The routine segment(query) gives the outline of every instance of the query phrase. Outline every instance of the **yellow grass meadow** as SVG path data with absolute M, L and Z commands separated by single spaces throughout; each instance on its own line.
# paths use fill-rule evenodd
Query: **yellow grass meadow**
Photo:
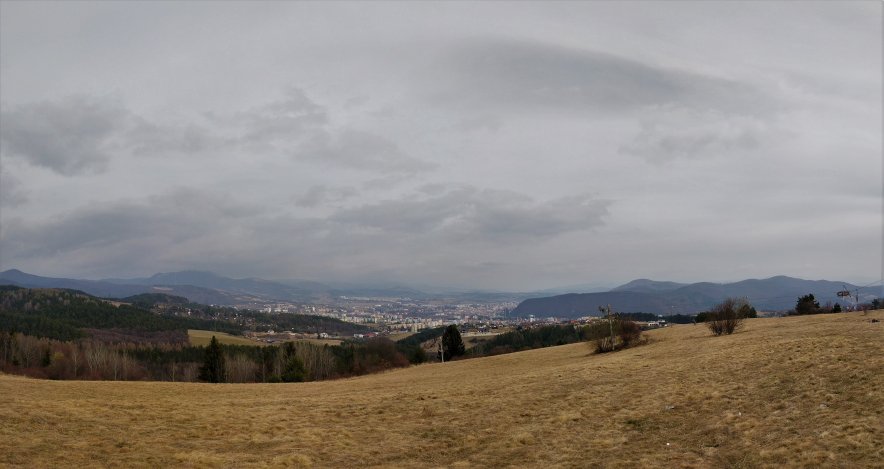
M 431 364 L 346 380 L 290 384 L 194 384 L 146 382 L 55 382 L 0 375 L 0 465 L 11 467 L 288 467 L 698 467 L 884 467 L 884 321 L 884 310 L 866 314 L 858 313 L 749 320 L 741 333 L 713 338 L 704 326 L 678 326 L 649 332 L 650 344 L 608 355 L 592 355 L 586 343 L 442 364 Z

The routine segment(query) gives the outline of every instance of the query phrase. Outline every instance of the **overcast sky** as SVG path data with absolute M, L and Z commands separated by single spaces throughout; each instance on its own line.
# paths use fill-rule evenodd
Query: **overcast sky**
M 882 2 L 864 2 L 353 2 L 149 2 L 5 2 L 0 3 L 0 175 L 0 270 L 15 268 L 40 275 L 88 278 L 143 276 L 162 271 L 200 269 L 228 276 L 425 284 L 515 291 L 576 284 L 615 285 L 639 277 L 679 281 L 725 281 L 784 275 L 868 283 L 882 276 Z

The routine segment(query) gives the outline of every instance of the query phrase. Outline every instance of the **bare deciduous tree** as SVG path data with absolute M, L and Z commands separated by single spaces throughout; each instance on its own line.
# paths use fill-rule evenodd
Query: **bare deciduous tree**
M 242 354 L 237 354 L 232 356 L 228 356 L 225 361 L 227 377 L 228 382 L 237 383 L 254 382 L 257 374 L 258 368 L 257 364 L 250 358 Z

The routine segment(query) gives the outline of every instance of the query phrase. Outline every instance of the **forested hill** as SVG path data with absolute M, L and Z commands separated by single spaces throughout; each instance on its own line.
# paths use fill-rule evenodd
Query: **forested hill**
M 106 330 L 125 331 L 127 336 L 153 337 L 155 333 L 167 331 L 185 331 L 189 329 L 204 329 L 241 334 L 242 328 L 230 322 L 192 318 L 164 316 L 127 304 L 113 303 L 75 290 L 53 289 L 29 289 L 11 286 L 0 286 L 0 330 L 21 332 L 27 335 L 65 340 L 77 339 L 91 335 L 89 330 Z
M 65 340 L 89 337 L 110 341 L 186 341 L 186 329 L 198 329 L 240 334 L 245 330 L 290 330 L 295 332 L 312 333 L 326 332 L 335 335 L 350 335 L 371 330 L 366 326 L 349 323 L 330 317 L 281 313 L 274 314 L 189 303 L 185 298 L 161 294 L 138 295 L 119 301 L 104 300 L 75 290 L 57 289 L 30 289 L 13 286 L 0 286 L 0 331 L 21 332 L 27 335 Z
M 172 295 L 161 293 L 144 293 L 127 297 L 120 300 L 121 302 L 128 303 L 143 309 L 149 310 L 157 305 L 185 305 L 191 302 L 186 297 Z

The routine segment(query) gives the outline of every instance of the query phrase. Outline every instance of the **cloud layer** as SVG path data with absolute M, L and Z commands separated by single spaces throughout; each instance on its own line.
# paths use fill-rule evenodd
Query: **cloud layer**
M 586 283 L 618 284 L 636 277 L 722 281 L 782 274 L 868 283 L 881 276 L 881 5 L 855 3 L 733 2 L 678 2 L 414 3 L 266 3 L 259 6 L 147 3 L 119 6 L 98 2 L 39 4 L 3 2 L 0 9 L 0 269 L 17 268 L 41 274 L 104 277 L 144 276 L 159 271 L 200 268 L 228 275 L 358 281 L 384 280 L 517 290 Z

